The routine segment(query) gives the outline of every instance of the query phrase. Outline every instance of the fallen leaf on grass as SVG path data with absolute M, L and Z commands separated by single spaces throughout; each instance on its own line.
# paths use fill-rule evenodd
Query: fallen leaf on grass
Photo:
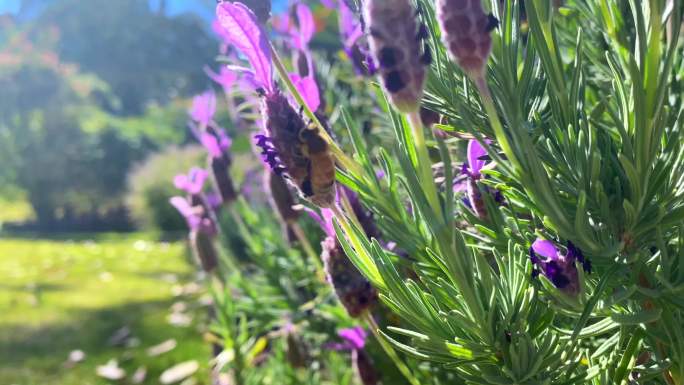
M 160 382 L 165 385 L 167 385 L 179 382 L 185 379 L 195 373 L 199 368 L 199 363 L 195 360 L 187 361 L 176 365 L 166 370 L 161 374 L 160 378 Z
M 144 382 L 147 374 L 147 370 L 145 366 L 140 366 L 134 373 L 130 381 L 134 384 L 140 384 Z
M 174 339 L 169 339 L 161 343 L 148 348 L 146 352 L 148 356 L 152 357 L 161 355 L 174 349 L 177 345 L 177 341 Z
M 118 366 L 118 362 L 115 360 L 111 360 L 105 365 L 101 365 L 96 368 L 96 374 L 101 377 L 110 380 L 116 381 L 120 380 L 124 378 L 126 374 L 124 370 Z

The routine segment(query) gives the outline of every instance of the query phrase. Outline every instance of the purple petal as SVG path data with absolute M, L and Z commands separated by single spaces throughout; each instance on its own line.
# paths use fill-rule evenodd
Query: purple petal
M 191 183 L 191 190 L 187 193 L 194 194 L 198 194 L 202 191 L 205 181 L 209 174 L 205 169 L 195 167 L 190 170 L 189 176 Z
M 321 4 L 325 7 L 329 9 L 335 8 L 336 4 L 335 5 L 335 0 L 321 0 Z
M 331 237 L 335 237 L 336 235 L 333 224 L 333 220 L 334 216 L 333 211 L 330 209 L 321 209 L 321 214 L 323 218 L 325 225 L 323 228 L 326 233 Z
M 195 231 L 199 226 L 201 221 L 200 217 L 196 215 L 195 211 L 193 208 L 185 198 L 178 196 L 173 196 L 169 201 L 183 216 L 186 220 L 190 229 Z
M 309 76 L 302 77 L 297 74 L 291 73 L 290 77 L 297 90 L 301 95 L 311 111 L 316 111 L 320 105 L 320 95 L 318 87 L 315 80 L 313 76 L 309 75 Z
M 225 89 L 228 89 L 237 81 L 238 77 L 237 73 L 229 69 L 225 66 L 222 66 L 219 71 L 219 73 L 214 72 L 210 67 L 206 66 L 204 68 L 205 73 L 214 81 L 220 85 Z
M 486 150 L 482 147 L 478 141 L 474 140 L 470 140 L 468 144 L 467 154 L 468 158 L 468 162 L 470 169 L 471 176 L 475 177 L 479 177 L 481 169 L 483 168 L 486 162 L 480 159 L 482 156 L 487 155 Z
M 197 167 L 193 167 L 187 175 L 182 174 L 178 175 L 174 178 L 174 184 L 176 188 L 183 190 L 192 195 L 199 194 L 202 190 L 206 179 L 209 173 L 205 170 Z
M 552 242 L 547 240 L 542 239 L 538 239 L 532 244 L 532 248 L 535 253 L 546 258 L 548 261 L 558 260 L 558 250 Z
M 214 158 L 220 158 L 223 154 L 222 150 L 220 146 L 217 138 L 209 133 L 205 132 L 200 134 L 200 141 L 210 155 Z
M 225 1 L 218 4 L 216 10 L 217 15 L 219 22 L 225 31 L 229 42 L 231 43 L 247 57 L 254 70 L 256 80 L 269 92 L 274 92 L 273 74 L 270 47 L 266 34 L 258 23 L 257 19 L 253 12 L 242 3 L 233 3 Z
M 335 233 L 334 228 L 332 224 L 332 211 L 329 209 L 321 209 L 321 216 L 313 210 L 305 207 L 304 209 L 311 218 L 318 223 L 322 230 L 323 229 L 327 236 L 335 237 Z
M 217 128 L 218 139 L 218 143 L 219 147 L 222 151 L 226 151 L 229 150 L 232 145 L 232 139 L 226 134 L 225 130 L 219 128 L 218 130 Z
M 343 45 L 349 49 L 363 34 L 363 31 L 360 23 L 357 19 L 353 11 L 346 5 L 345 1 L 339 1 L 339 22 L 340 30 L 343 40 Z
M 310 8 L 306 4 L 298 3 L 296 7 L 296 11 L 298 22 L 299 28 L 299 34 L 301 47 L 306 47 L 313 37 L 316 28 L 313 15 Z
M 201 125 L 207 125 L 212 120 L 216 110 L 216 97 L 212 89 L 194 97 L 189 112 L 191 119 Z
M 366 334 L 365 330 L 361 327 L 357 326 L 352 328 L 342 329 L 338 331 L 338 335 L 347 341 L 356 349 L 363 349 L 365 345 Z

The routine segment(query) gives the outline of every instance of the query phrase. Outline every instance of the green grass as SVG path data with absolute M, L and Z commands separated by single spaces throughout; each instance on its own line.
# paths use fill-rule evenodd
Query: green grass
M 148 372 L 145 384 L 158 384 L 161 372 L 174 364 L 197 358 L 202 368 L 196 376 L 200 384 L 206 383 L 206 368 L 210 350 L 202 336 L 207 310 L 196 306 L 198 295 L 177 297 L 172 294 L 174 285 L 183 285 L 193 277 L 194 266 L 185 258 L 185 248 L 182 242 L 168 243 L 153 241 L 141 235 L 99 237 L 93 240 L 0 239 L 0 361 L 0 385 L 73 385 L 106 384 L 110 382 L 96 376 L 94 368 L 116 358 L 129 376 L 140 366 L 145 366 Z M 174 327 L 166 321 L 172 305 L 179 301 L 185 301 L 191 309 L 188 313 L 195 317 L 189 327 Z M 114 347 L 107 343 L 110 336 L 122 326 L 128 326 L 140 342 L 137 347 Z M 147 357 L 145 349 L 170 338 L 177 339 L 178 345 L 174 350 L 156 357 Z M 86 354 L 86 360 L 72 368 L 63 366 L 71 350 L 82 349 Z M 127 379 L 120 382 L 126 384 L 131 382 Z

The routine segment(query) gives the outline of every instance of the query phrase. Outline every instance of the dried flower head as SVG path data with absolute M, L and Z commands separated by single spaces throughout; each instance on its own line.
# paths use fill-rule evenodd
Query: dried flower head
M 367 0 L 364 5 L 364 16 L 367 23 L 370 49 L 374 59 L 377 64 L 382 84 L 389 93 L 391 100 L 398 110 L 405 112 L 413 112 L 418 109 L 424 86 L 426 72 L 425 68 L 431 61 L 429 50 L 423 41 L 427 34 L 425 26 L 417 22 L 415 10 L 410 0 Z
M 483 77 L 492 44 L 490 33 L 498 24 L 497 18 L 490 14 L 485 14 L 480 0 L 437 0 L 437 13 L 443 37 L 443 43 L 461 68 L 470 76 L 475 79 Z

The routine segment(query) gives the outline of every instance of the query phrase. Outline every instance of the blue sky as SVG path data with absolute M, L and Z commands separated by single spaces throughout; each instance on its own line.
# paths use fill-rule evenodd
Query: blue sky
M 22 0 L 0 0 L 0 14 L 7 13 L 7 12 L 14 13 L 18 12 L 20 5 L 20 1 Z
M 190 12 L 196 13 L 208 20 L 213 19 L 215 3 L 215 0 L 166 0 L 167 12 L 170 15 L 176 15 L 181 13 Z M 19 11 L 21 0 L 0 0 L 0 14 L 7 13 L 16 13 Z M 274 12 L 282 11 L 285 7 L 287 3 L 287 0 L 274 0 L 273 3 Z M 156 9 L 159 3 L 159 0 L 148 0 L 151 8 Z

